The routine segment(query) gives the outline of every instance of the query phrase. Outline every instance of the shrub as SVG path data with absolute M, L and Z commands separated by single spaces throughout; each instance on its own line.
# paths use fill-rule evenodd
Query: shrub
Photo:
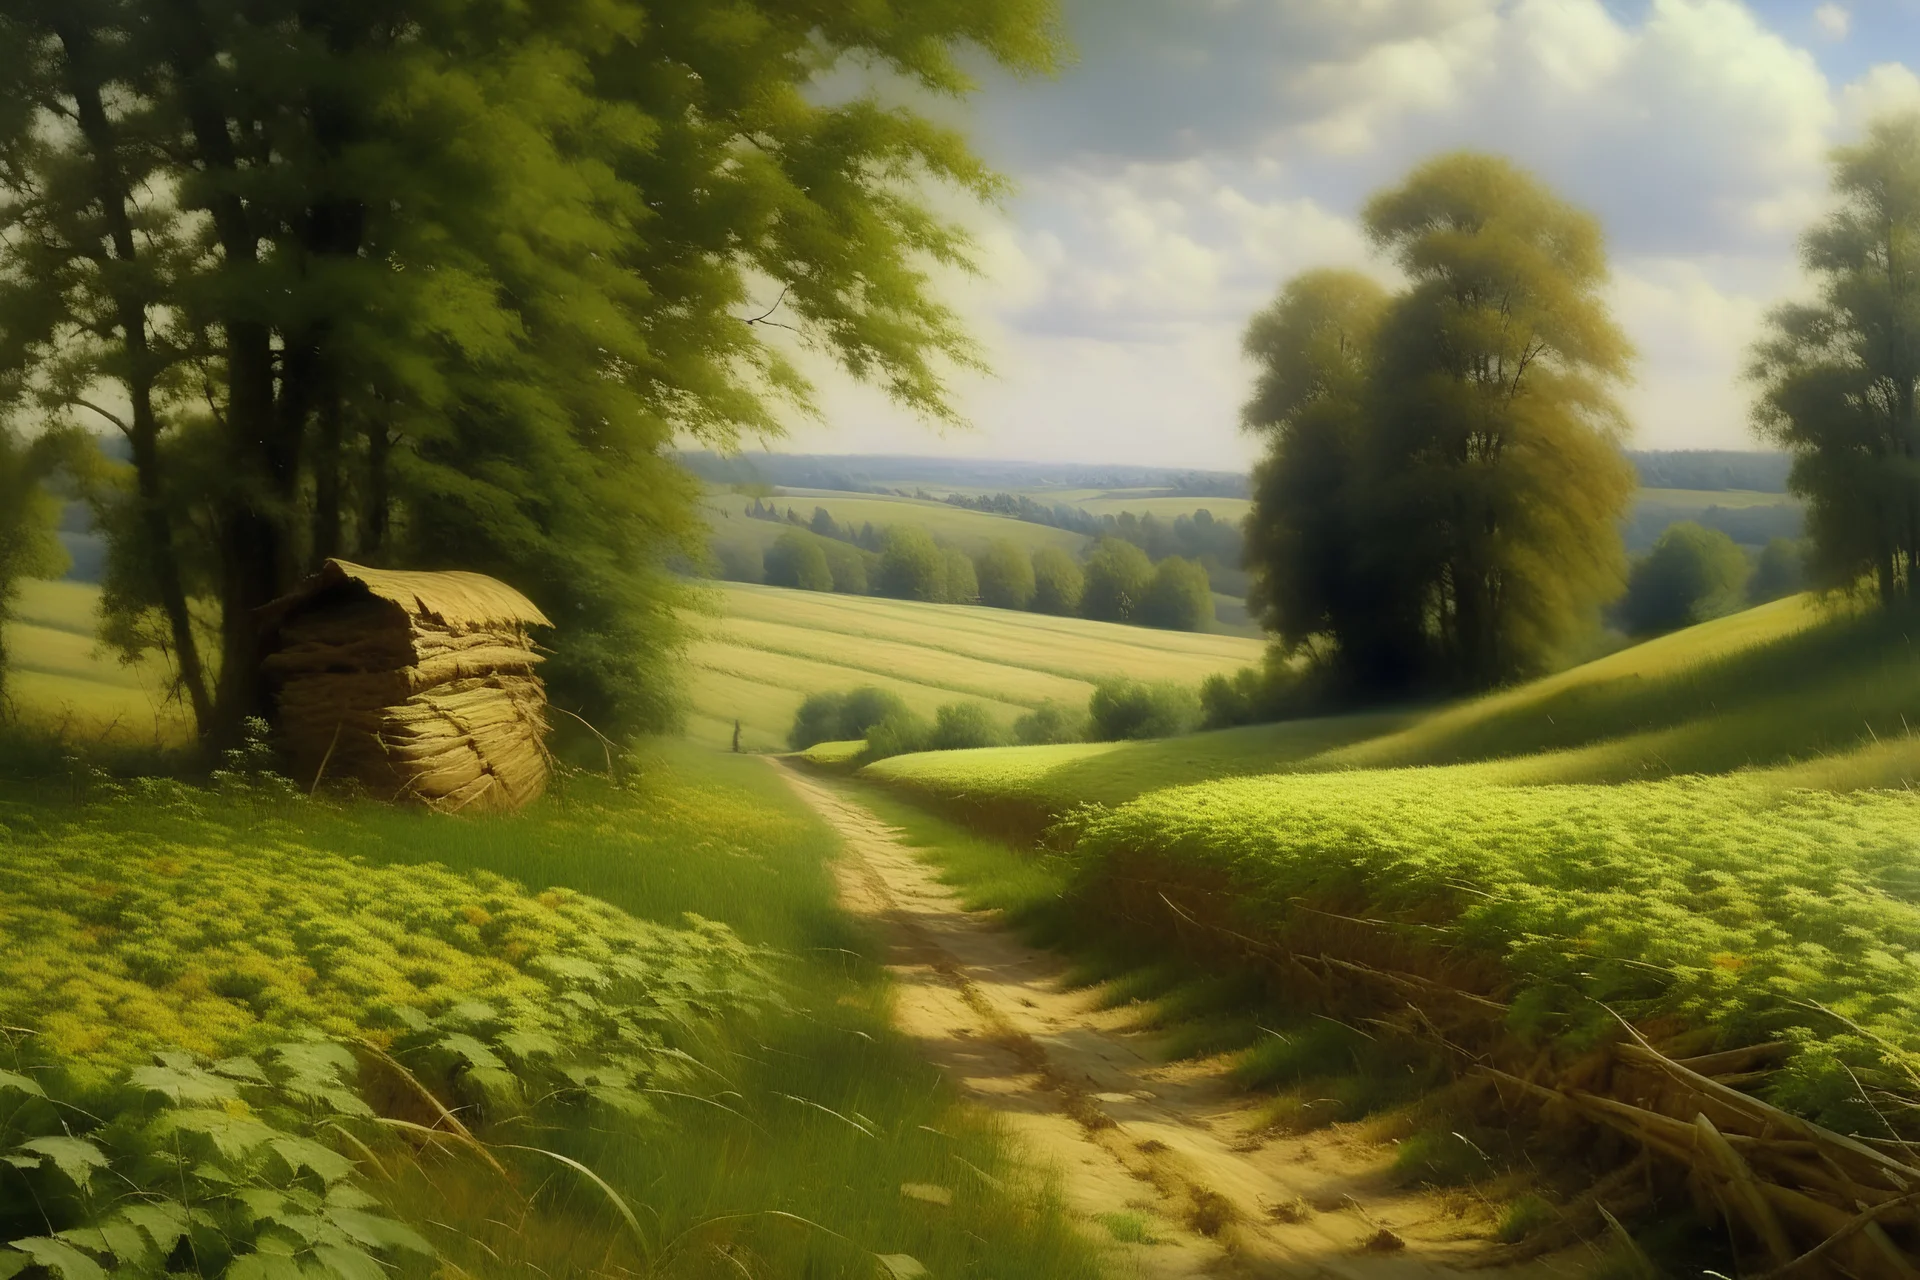
M 1085 716 L 1053 701 L 1048 702 L 1018 718 L 1013 727 L 1014 740 L 1022 745 L 1047 745 L 1083 741 Z
M 814 591 L 831 591 L 834 586 L 834 578 L 820 540 L 811 535 L 795 531 L 782 532 L 765 554 L 765 581 L 771 585 Z
M 1649 554 L 1634 566 L 1625 598 L 1619 609 L 1622 624 L 1630 634 L 1650 634 L 1685 627 L 1737 609 L 1751 569 L 1745 555 L 1726 533 L 1683 521 L 1670 526 L 1658 539 Z
M 945 596 L 945 556 L 926 532 L 916 527 L 892 526 L 884 535 L 878 578 L 878 594 L 898 599 L 936 601 Z
M 871 728 L 890 717 L 909 714 L 904 699 L 889 691 L 871 686 L 863 686 L 855 689 L 846 695 L 838 725 L 838 740 L 851 740 L 866 737 Z
M 1047 547 L 1035 552 L 1031 560 L 1035 587 L 1030 606 L 1033 611 L 1062 616 L 1075 616 L 1079 611 L 1085 585 L 1084 576 L 1071 557 L 1057 548 Z
M 968 604 L 976 602 L 979 596 L 979 588 L 973 562 L 966 553 L 956 548 L 943 549 L 943 587 L 942 598 L 953 603 Z
M 833 591 L 844 594 L 865 595 L 870 588 L 866 554 L 856 547 L 842 541 L 827 541 L 822 546 L 831 573 Z
M 1803 543 L 1783 538 L 1774 538 L 1765 545 L 1748 586 L 1748 599 L 1755 605 L 1796 593 L 1805 588 L 1805 547 Z
M 997 608 L 1023 610 L 1033 603 L 1036 587 L 1034 567 L 1028 556 L 1015 544 L 1003 538 L 992 543 L 976 562 L 976 574 L 981 604 Z
M 1215 617 L 1211 583 L 1206 570 L 1199 563 L 1177 556 L 1168 556 L 1157 565 L 1138 607 L 1138 620 L 1154 627 L 1186 631 L 1202 631 Z
M 871 686 L 864 686 L 848 692 L 821 691 L 808 696 L 797 711 L 787 740 L 793 750 L 802 751 L 822 742 L 849 741 L 866 737 L 872 727 L 890 716 L 907 714 L 906 704 L 897 694 Z
M 762 551 L 757 547 L 726 544 L 718 547 L 715 553 L 718 575 L 722 580 L 757 584 L 765 582 L 765 571 Z
M 1169 682 L 1151 683 L 1122 679 L 1100 682 L 1089 702 L 1090 736 L 1095 742 L 1170 737 L 1192 731 L 1200 721 L 1200 703 L 1192 689 Z
M 1208 677 L 1201 686 L 1199 695 L 1202 713 L 1202 728 L 1213 729 L 1276 721 L 1302 712 L 1304 708 L 1303 683 L 1299 673 L 1288 666 L 1284 654 L 1276 650 L 1270 650 L 1261 666 L 1243 667 L 1231 675 L 1219 674 Z
M 935 725 L 926 745 L 932 750 L 961 750 L 1004 745 L 1007 736 L 985 705 L 977 702 L 955 702 L 937 708 Z
M 1107 537 L 1101 539 L 1087 561 L 1084 572 L 1085 585 L 1080 608 L 1082 616 L 1097 620 L 1124 622 L 1132 619 L 1153 580 L 1153 566 L 1143 550 L 1118 538 Z
M 902 707 L 873 726 L 866 735 L 868 746 L 868 758 L 876 760 L 898 755 L 915 753 L 925 750 L 933 732 L 924 720 Z

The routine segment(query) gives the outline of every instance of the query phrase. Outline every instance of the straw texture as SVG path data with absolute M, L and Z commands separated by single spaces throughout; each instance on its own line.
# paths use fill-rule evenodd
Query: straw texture
M 278 736 L 298 779 L 353 777 L 391 799 L 411 799 L 444 811 L 512 811 L 538 797 L 548 781 L 546 700 L 527 626 L 551 625 L 537 607 L 512 588 L 480 574 L 377 570 L 333 560 L 294 592 L 262 609 L 264 669 L 276 689 Z

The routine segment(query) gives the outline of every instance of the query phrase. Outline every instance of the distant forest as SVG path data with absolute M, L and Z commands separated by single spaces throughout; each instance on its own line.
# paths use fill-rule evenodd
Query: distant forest
M 709 483 L 906 495 L 925 485 L 1004 491 L 1058 489 L 1163 489 L 1174 495 L 1243 498 L 1249 496 L 1248 476 L 1237 472 L 1097 464 L 1047 463 L 886 455 L 818 455 L 746 453 L 728 457 L 706 451 L 681 454 L 683 463 Z M 1638 471 L 1643 488 L 1785 493 L 1789 461 L 1785 454 L 1759 451 L 1630 451 L 1627 456 Z

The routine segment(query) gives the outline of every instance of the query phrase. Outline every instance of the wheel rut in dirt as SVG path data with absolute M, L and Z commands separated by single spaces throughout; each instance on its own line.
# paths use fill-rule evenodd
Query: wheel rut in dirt
M 1390 1173 L 1394 1149 L 1350 1125 L 1283 1137 L 1259 1133 L 1255 1101 L 1229 1084 L 1222 1063 L 1167 1063 L 1154 1058 L 1147 1035 L 1129 1031 L 1126 1010 L 1096 1010 L 1092 993 L 1062 989 L 1068 965 L 1058 954 L 1027 946 L 988 913 L 971 913 L 889 826 L 840 786 L 779 764 L 795 791 L 844 838 L 846 853 L 837 867 L 843 904 L 879 928 L 896 982 L 895 1021 L 968 1097 L 1000 1115 L 1040 1163 L 1056 1170 L 1065 1202 L 1146 1278 L 1335 1276 L 1363 1280 L 1465 1275 L 1564 1276 L 1580 1271 L 1583 1258 L 1550 1258 L 1492 1273 L 1479 1267 L 1491 1252 L 1489 1207 L 1467 1195 L 1403 1187 Z

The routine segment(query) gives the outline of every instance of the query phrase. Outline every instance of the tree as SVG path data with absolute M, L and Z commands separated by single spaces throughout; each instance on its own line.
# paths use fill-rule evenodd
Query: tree
M 946 597 L 946 563 L 944 553 L 924 530 L 913 526 L 891 526 L 884 535 L 877 585 L 879 594 L 905 600 L 938 601 Z
M 841 530 L 828 510 L 817 505 L 809 524 L 809 528 L 814 534 L 826 538 L 838 538 L 842 536 Z
M 1408 601 L 1412 591 L 1387 589 L 1392 564 L 1369 563 L 1363 538 L 1374 510 L 1363 486 L 1362 465 L 1369 443 L 1367 414 L 1375 336 L 1390 301 L 1387 291 L 1365 274 L 1342 270 L 1315 270 L 1297 277 L 1249 325 L 1242 348 L 1260 369 L 1254 393 L 1242 411 L 1243 429 L 1265 438 L 1266 452 L 1253 473 L 1253 507 L 1246 524 L 1246 562 L 1252 572 L 1249 611 L 1291 651 L 1320 636 L 1337 637 L 1339 659 L 1355 681 L 1378 688 L 1405 683 L 1418 660 L 1419 624 Z
M 809 534 L 794 530 L 782 533 L 764 554 L 765 581 L 770 585 L 813 591 L 832 591 L 836 583 L 820 540 Z
M 1033 565 L 1026 553 L 1010 540 L 1000 539 L 991 543 L 975 563 L 981 604 L 997 608 L 1020 610 L 1027 609 L 1034 599 L 1036 587 Z
M 1084 577 L 1080 568 L 1068 554 L 1058 548 L 1044 547 L 1033 553 L 1032 562 L 1035 587 L 1030 606 L 1034 611 L 1061 616 L 1073 616 L 1078 613 L 1085 588 Z
M 1114 537 L 1100 539 L 1084 567 L 1085 587 L 1081 600 L 1081 614 L 1090 619 L 1124 622 L 1132 619 L 1153 578 L 1153 567 L 1145 552 L 1133 544 Z
M 1014 740 L 1021 745 L 1047 745 L 1078 742 L 1084 739 L 1086 717 L 1084 712 L 1077 712 L 1056 702 L 1050 700 L 1016 720 L 1013 729 Z
M 863 595 L 870 589 L 866 557 L 860 549 L 842 541 L 825 541 L 822 546 L 831 574 L 833 591 L 844 594 Z
M 979 596 L 979 587 L 972 558 L 958 548 L 949 547 L 942 550 L 942 598 L 952 603 L 967 604 L 975 603 Z
M 1447 687 L 1483 687 L 1539 671 L 1556 659 L 1621 589 L 1625 559 L 1617 526 L 1633 491 L 1634 473 L 1616 444 L 1624 422 L 1612 392 L 1625 378 L 1632 353 L 1605 306 L 1606 260 L 1599 226 L 1508 160 L 1459 152 L 1429 162 L 1368 204 L 1363 218 L 1374 245 L 1391 255 L 1410 284 L 1389 299 L 1360 277 L 1320 271 L 1295 281 L 1249 330 L 1246 348 L 1264 368 L 1245 423 L 1268 438 L 1248 552 L 1259 577 L 1255 606 L 1291 650 L 1323 641 L 1349 677 L 1376 692 L 1421 681 Z
M 325 557 L 488 571 L 524 588 L 560 626 L 546 674 L 555 699 L 621 731 L 670 720 L 680 594 L 667 570 L 672 553 L 699 551 L 698 489 L 670 452 L 678 436 L 730 448 L 745 434 L 771 435 L 813 392 L 769 329 L 787 327 L 916 414 L 953 418 L 943 370 L 979 363 L 954 314 L 934 296 L 932 269 L 968 265 L 966 234 L 932 205 L 931 185 L 991 199 L 1002 187 L 953 131 L 878 95 L 818 94 L 818 77 L 852 61 L 949 97 L 969 91 L 963 56 L 1025 73 L 1051 66 L 1057 40 L 1046 0 L 1007 0 L 898 14 L 889 5 L 826 14 L 769 0 L 740 0 L 719 25 L 702 5 L 431 6 L 405 0 L 336 7 L 277 0 L 223 8 L 150 0 L 20 0 L 0 14 L 0 376 L 55 411 L 108 423 L 132 444 L 131 479 L 108 489 L 123 610 L 163 613 L 180 680 L 211 739 L 229 738 L 266 705 L 253 613 Z M 218 605 L 219 658 L 202 664 L 189 610 L 195 596 Z
M 1768 541 L 1763 549 L 1748 585 L 1748 598 L 1753 604 L 1763 603 L 1802 591 L 1805 575 L 1803 544 L 1794 540 L 1775 538 Z
M 1394 258 L 1413 283 L 1393 301 L 1377 336 L 1370 488 L 1385 517 L 1374 556 L 1398 555 L 1418 572 L 1431 652 L 1446 683 L 1478 688 L 1537 672 L 1549 664 L 1620 590 L 1626 563 L 1617 527 L 1635 488 L 1634 472 L 1616 443 L 1626 424 L 1611 389 L 1625 380 L 1633 353 L 1603 300 L 1608 277 L 1602 233 L 1594 218 L 1567 205 L 1531 175 L 1499 157 L 1457 152 L 1422 165 L 1405 183 L 1370 200 L 1363 216 L 1371 239 Z
M 1205 569 L 1196 563 L 1178 556 L 1168 556 L 1154 567 L 1153 575 L 1141 599 L 1137 612 L 1138 620 L 1150 626 L 1183 631 L 1200 631 L 1215 620 L 1215 612 L 1210 580 Z
M 1789 488 L 1807 501 L 1808 573 L 1817 586 L 1848 590 L 1867 583 L 1883 603 L 1920 598 L 1920 323 L 1920 112 L 1881 120 L 1872 126 L 1862 144 L 1835 152 L 1833 186 L 1841 206 L 1802 239 L 1802 260 L 1820 285 L 1817 303 L 1783 305 L 1769 317 L 1769 334 L 1755 349 L 1751 372 L 1763 390 L 1756 412 L 1756 429 L 1792 454 Z
M 1630 634 L 1651 634 L 1673 630 L 1731 612 L 1741 607 L 1751 568 L 1744 552 L 1723 531 L 1707 529 L 1693 522 L 1683 521 L 1671 525 L 1655 543 L 1649 554 L 1634 566 L 1620 611 L 1623 624 Z

